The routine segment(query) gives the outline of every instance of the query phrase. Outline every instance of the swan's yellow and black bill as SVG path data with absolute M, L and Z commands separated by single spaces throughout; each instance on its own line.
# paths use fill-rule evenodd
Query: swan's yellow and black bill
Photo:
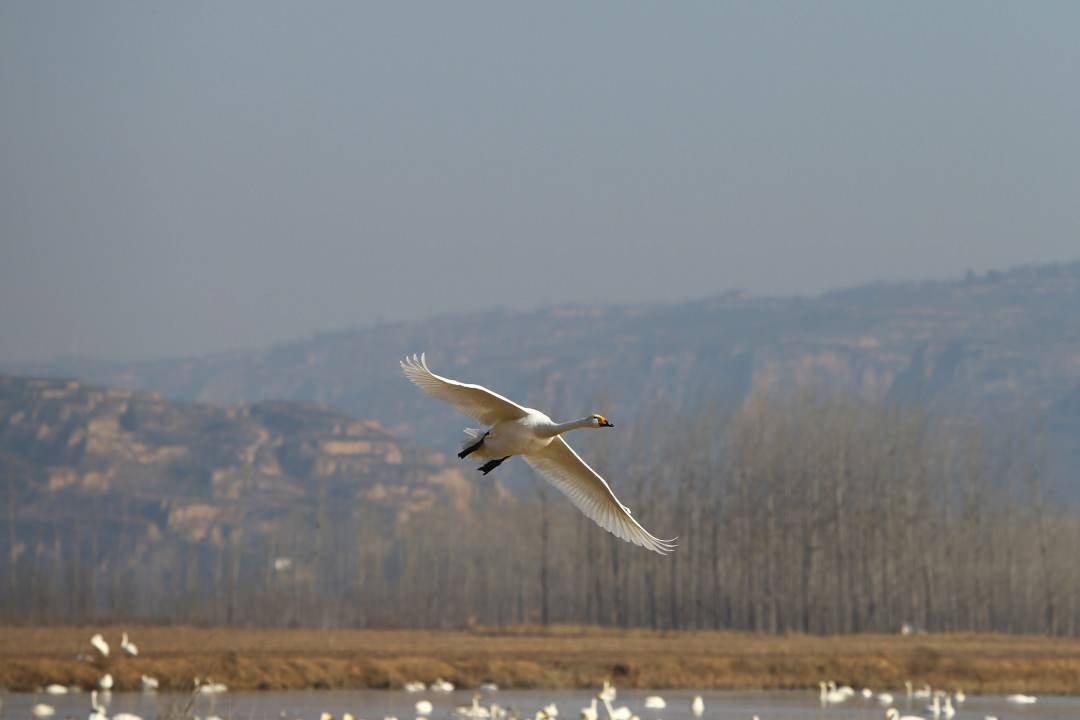
M 606 417 L 601 415 L 597 415 L 596 417 L 598 421 L 598 427 L 614 427 L 614 425 L 608 421 Z

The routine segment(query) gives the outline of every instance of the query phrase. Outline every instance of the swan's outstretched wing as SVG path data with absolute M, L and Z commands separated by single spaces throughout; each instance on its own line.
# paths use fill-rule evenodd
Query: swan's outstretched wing
M 555 437 L 549 445 L 540 452 L 523 455 L 523 459 L 567 496 L 588 517 L 604 529 L 626 541 L 661 554 L 671 552 L 676 546 L 674 540 L 661 540 L 644 529 L 616 497 L 607 482 L 580 458 L 561 437 Z
M 508 399 L 479 385 L 461 383 L 432 373 L 427 367 L 424 355 L 418 357 L 414 355 L 399 363 L 407 379 L 423 391 L 454 406 L 458 411 L 486 425 L 492 425 L 499 421 L 516 419 L 527 415 L 527 410 Z

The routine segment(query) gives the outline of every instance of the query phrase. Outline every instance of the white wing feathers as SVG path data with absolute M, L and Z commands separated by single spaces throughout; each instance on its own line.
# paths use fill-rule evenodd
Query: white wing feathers
M 432 373 L 427 367 L 424 355 L 418 357 L 414 355 L 405 359 L 400 364 L 407 379 L 423 391 L 454 406 L 458 411 L 486 425 L 493 425 L 500 421 L 517 419 L 527 415 L 526 409 L 506 398 L 479 385 L 461 383 Z
M 525 461 L 568 497 L 584 514 L 604 529 L 626 541 L 661 554 L 666 554 L 676 548 L 675 540 L 662 540 L 649 533 L 631 515 L 629 509 L 621 504 L 603 478 L 587 465 L 561 437 L 556 437 L 543 451 L 521 456 Z

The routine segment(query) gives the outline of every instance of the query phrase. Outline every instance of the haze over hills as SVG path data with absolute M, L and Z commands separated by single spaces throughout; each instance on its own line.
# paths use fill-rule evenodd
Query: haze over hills
M 809 389 L 853 393 L 868 399 L 885 399 L 959 416 L 1001 419 L 1046 435 L 1051 473 L 1066 491 L 1080 461 L 1080 262 L 1021 268 L 949 281 L 867 285 L 807 298 L 759 298 L 733 293 L 681 304 L 610 307 L 560 307 L 533 312 L 497 311 L 322 334 L 262 350 L 136 363 L 100 363 L 81 359 L 19 369 L 25 372 L 77 376 L 91 382 L 157 392 L 169 398 L 220 404 L 252 403 L 273 399 L 329 405 L 356 417 L 371 418 L 418 441 L 448 450 L 457 442 L 463 422 L 451 409 L 419 393 L 401 378 L 396 360 L 408 353 L 426 351 L 434 371 L 466 381 L 481 382 L 513 398 L 565 417 L 597 408 L 625 422 L 656 403 L 712 402 L 734 408 L 752 392 Z

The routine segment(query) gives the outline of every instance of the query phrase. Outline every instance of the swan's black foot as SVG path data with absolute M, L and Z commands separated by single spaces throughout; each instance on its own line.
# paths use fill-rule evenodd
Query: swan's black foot
M 485 476 L 497 467 L 511 456 L 507 456 L 502 458 L 489 461 L 480 467 L 479 469 Z
M 488 434 L 486 431 L 477 442 L 458 453 L 458 458 L 463 459 L 480 448 L 482 445 L 484 439 Z

